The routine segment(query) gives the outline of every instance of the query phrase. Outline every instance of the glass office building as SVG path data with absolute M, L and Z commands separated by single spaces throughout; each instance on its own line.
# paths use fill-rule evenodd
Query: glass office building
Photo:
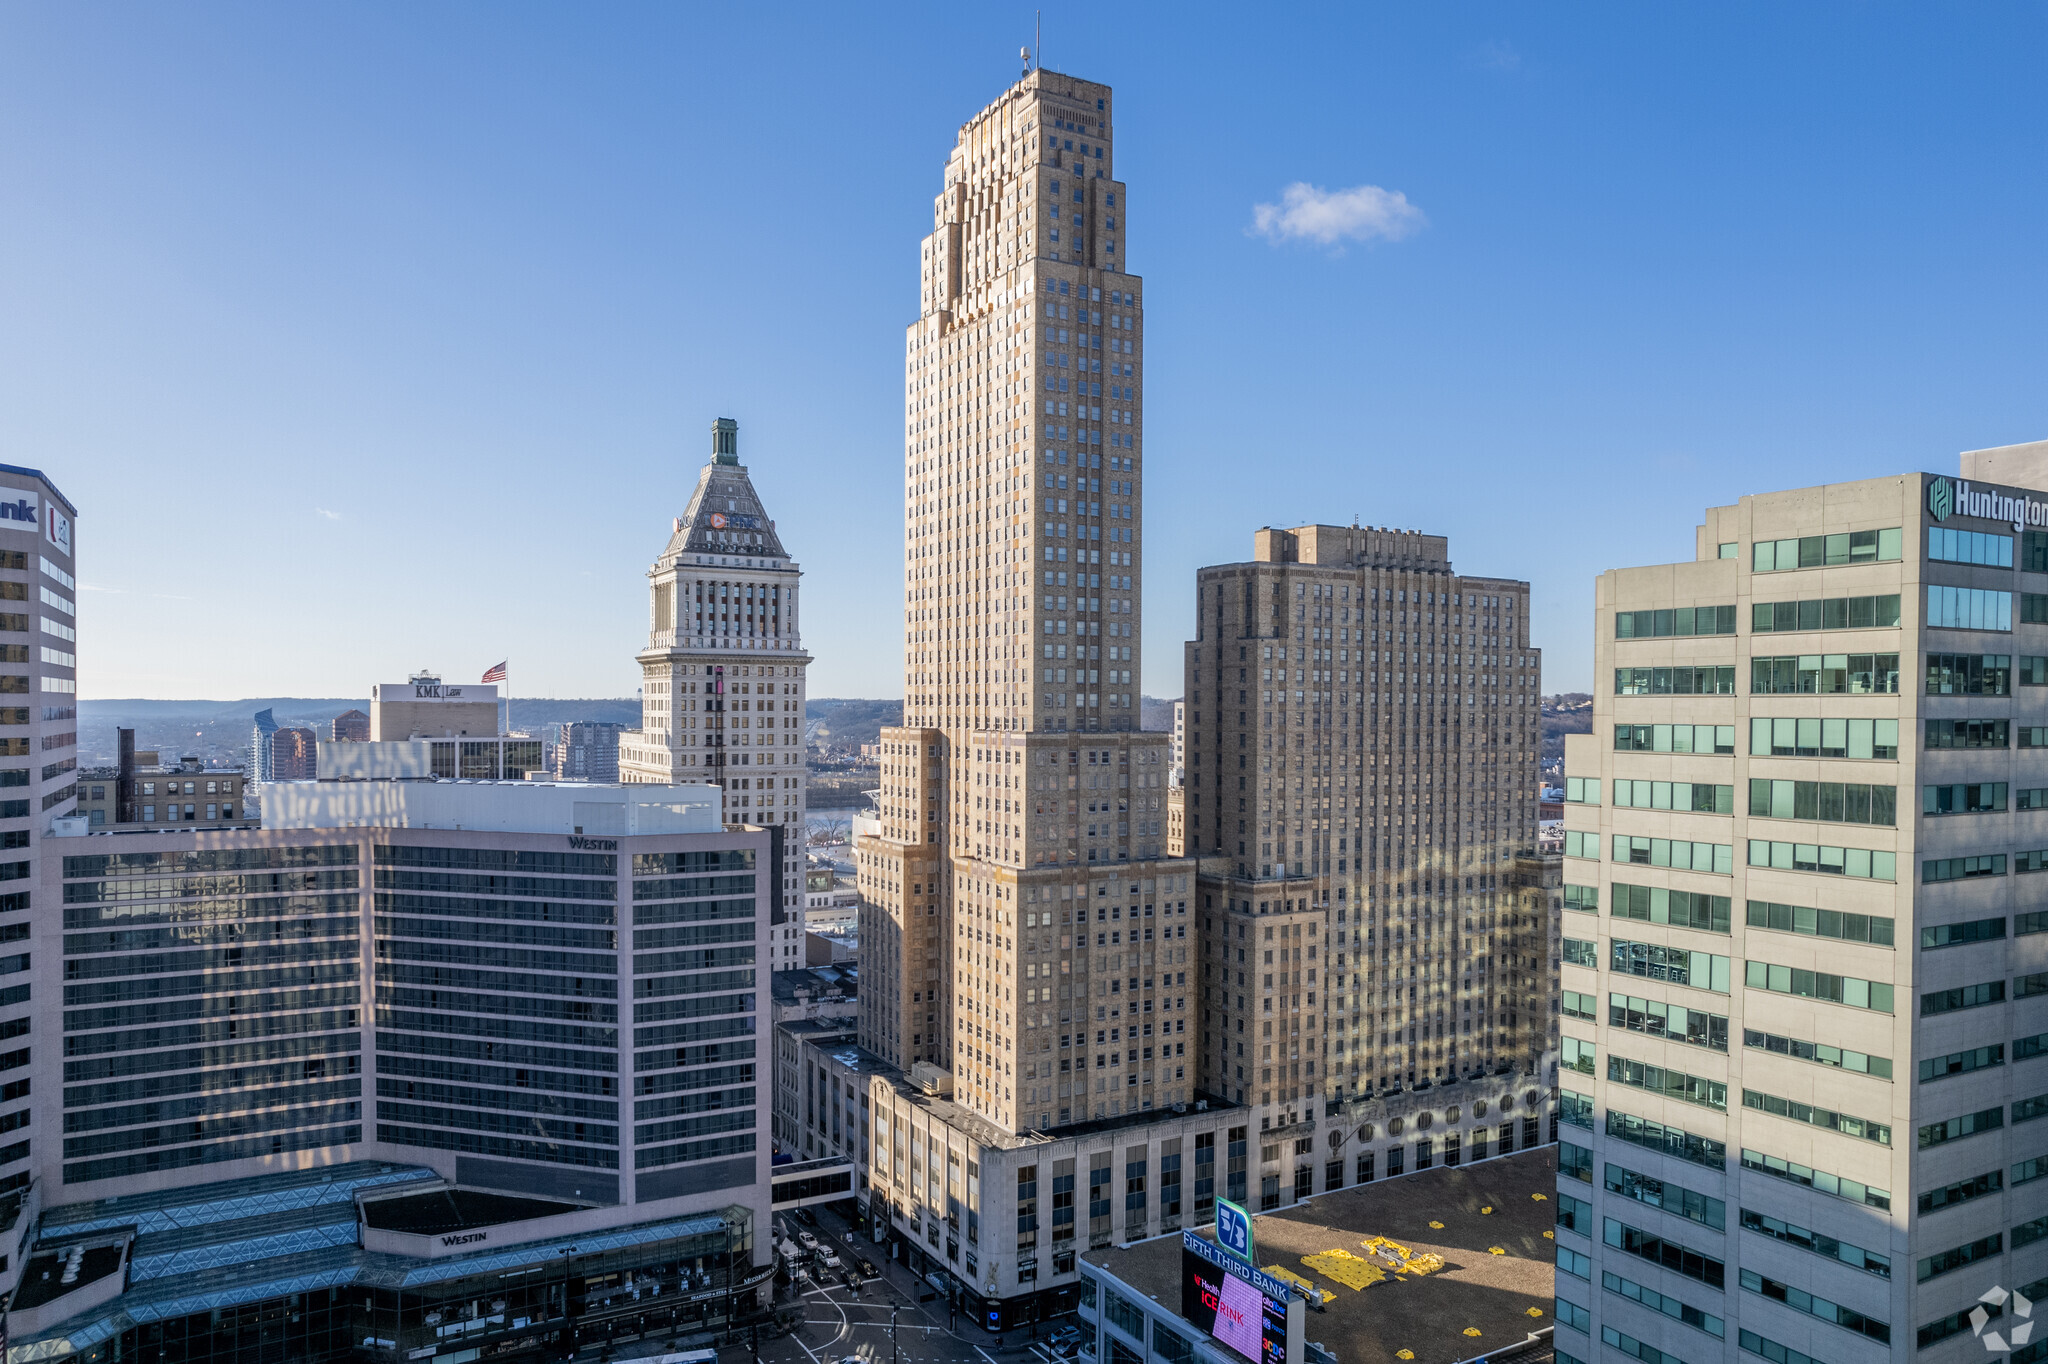
M 266 829 L 83 836 L 55 840 L 37 894 L 53 909 L 29 939 L 32 1036 L 45 1037 L 15 1069 L 33 1118 L 16 1126 L 31 1178 L 16 1209 L 10 1357 L 214 1358 L 230 1339 L 293 1340 L 292 1359 L 366 1350 L 394 1358 L 454 1339 L 502 1356 L 544 1347 L 569 1319 L 614 1322 L 743 1310 L 771 1268 L 755 1262 L 753 1228 L 766 1218 L 769 1144 L 758 1100 L 755 974 L 777 885 L 768 830 L 723 826 L 717 793 L 706 788 L 427 782 L 289 782 L 266 787 Z

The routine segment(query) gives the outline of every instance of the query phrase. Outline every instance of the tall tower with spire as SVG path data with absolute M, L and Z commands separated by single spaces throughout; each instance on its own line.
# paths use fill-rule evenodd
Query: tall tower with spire
M 863 1043 L 894 1064 L 942 1070 L 957 1103 L 1002 1132 L 1042 1131 L 1180 1105 L 1193 1096 L 1191 1059 L 1185 1055 L 1190 863 L 1166 858 L 1163 821 L 1170 735 L 1140 733 L 1143 432 L 1143 282 L 1128 270 L 1126 188 L 1115 176 L 1109 87 L 1034 69 L 961 128 L 920 254 L 921 310 L 905 334 L 904 727 L 884 731 L 878 815 L 860 839 Z
M 808 662 L 800 637 L 799 567 L 787 554 L 738 453 L 737 421 L 720 417 L 712 425 L 712 451 L 683 515 L 675 518 L 671 537 L 648 572 L 651 614 L 648 645 L 636 655 L 642 677 L 642 727 L 621 734 L 620 780 L 649 783 L 709 782 L 726 788 L 727 821 L 783 828 L 780 873 L 784 902 L 802 905 L 806 822 L 804 723 Z

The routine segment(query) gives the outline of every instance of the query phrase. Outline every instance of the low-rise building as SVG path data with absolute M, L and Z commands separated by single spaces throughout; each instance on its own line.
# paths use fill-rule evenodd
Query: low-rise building
M 118 730 L 120 763 L 83 769 L 78 774 L 80 800 L 76 811 L 92 832 L 113 832 L 198 824 L 214 827 L 253 827 L 259 820 L 243 799 L 247 774 L 240 768 L 205 768 L 197 757 L 187 756 L 171 766 L 160 763 L 158 752 L 133 749 L 133 729 Z
M 1551 1152 L 1529 1151 L 1459 1166 L 1443 1165 L 1323 1194 L 1286 1211 L 1248 1217 L 1248 1260 L 1219 1247 L 1210 1227 L 1189 1225 L 1182 1235 L 1089 1249 L 1083 1258 L 1079 1321 L 1094 1360 L 1164 1360 L 1187 1364 L 1245 1364 L 1246 1357 L 1313 1364 L 1389 1359 L 1535 1361 L 1550 1359 L 1555 1268 L 1568 1265 L 1553 1228 L 1585 1231 L 1584 1203 L 1555 1201 Z M 1634 1282 L 1617 1279 L 1609 1291 L 1642 1296 Z M 1638 1360 L 1675 1356 L 1630 1348 Z M 1695 1313 L 1681 1319 L 1711 1333 L 1701 1320 Z M 1723 1358 L 1710 1347 L 1697 1357 Z

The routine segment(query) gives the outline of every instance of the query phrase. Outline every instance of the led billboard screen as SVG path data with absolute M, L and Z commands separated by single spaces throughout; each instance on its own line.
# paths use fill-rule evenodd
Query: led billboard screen
M 1286 1364 L 1287 1303 L 1265 1295 L 1248 1280 L 1184 1248 L 1181 1305 L 1182 1317 L 1254 1364 Z

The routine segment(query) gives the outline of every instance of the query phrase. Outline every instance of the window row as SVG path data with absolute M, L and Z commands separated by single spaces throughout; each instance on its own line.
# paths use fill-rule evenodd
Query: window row
M 1791 569 L 1901 560 L 1903 553 L 1902 528 L 1884 529 L 1754 542 L 1752 546 L 1752 572 L 1786 571 Z
M 1895 627 L 1899 625 L 1901 596 L 1896 594 L 1773 602 L 1753 602 L 1752 607 L 1752 633 L 1763 633 L 1826 629 Z
M 1617 612 L 1615 618 L 1615 638 L 1620 639 L 1728 635 L 1736 634 L 1737 607 L 1729 605 Z
M 1753 777 L 1749 782 L 1749 815 L 1760 817 L 1889 826 L 1896 825 L 1896 788 L 1890 785 L 1762 779 Z

